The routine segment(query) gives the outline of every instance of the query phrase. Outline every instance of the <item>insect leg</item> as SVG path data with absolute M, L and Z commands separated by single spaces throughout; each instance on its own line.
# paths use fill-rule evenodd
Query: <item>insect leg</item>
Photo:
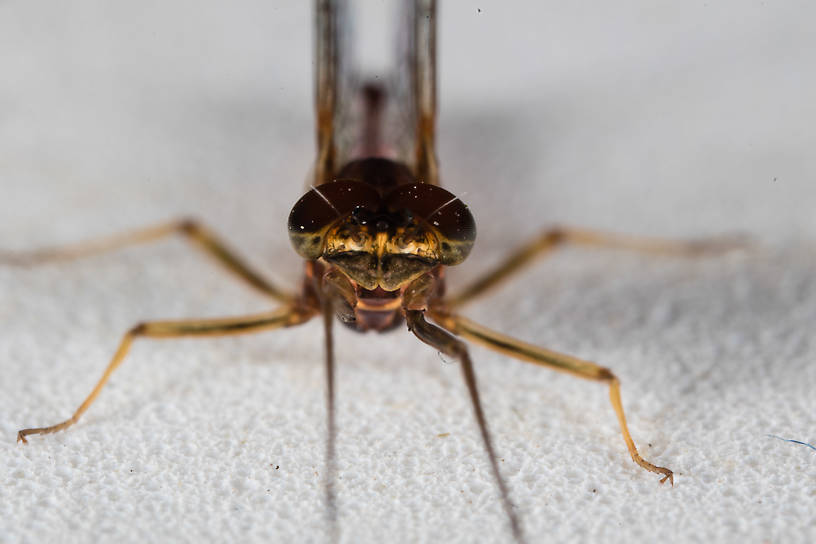
M 56 248 L 49 248 L 27 252 L 8 252 L 0 251 L 0 264 L 23 266 L 36 265 L 50 262 L 68 260 L 89 256 L 133 245 L 155 241 L 173 234 L 180 234 L 222 265 L 226 270 L 253 288 L 265 295 L 282 302 L 290 302 L 292 297 L 272 284 L 252 269 L 228 247 L 208 228 L 194 220 L 184 219 L 164 224 Z
M 735 249 L 748 247 L 749 241 L 736 236 L 695 240 L 669 240 L 654 238 L 628 236 L 574 228 L 553 228 L 544 231 L 533 240 L 519 247 L 497 266 L 480 277 L 462 290 L 446 300 L 446 306 L 450 308 L 458 307 L 471 301 L 497 286 L 532 262 L 535 258 L 545 255 L 562 246 L 571 245 L 613 249 L 619 249 L 659 255 L 693 256 L 722 253 Z
M 465 344 L 438 326 L 428 323 L 424 318 L 424 312 L 417 310 L 406 310 L 406 319 L 410 330 L 423 342 L 433 347 L 443 353 L 459 360 L 471 400 L 478 425 L 500 493 L 503 506 L 509 519 L 513 535 L 517 542 L 523 542 L 524 540 L 520 525 L 511 505 L 507 488 L 501 476 L 479 396 L 476 378 L 471 359 Z
M 320 302 L 325 334 L 325 365 L 327 385 L 326 393 L 327 407 L 326 481 L 325 494 L 330 535 L 330 542 L 339 542 L 339 530 L 337 524 L 337 511 L 334 486 L 336 477 L 336 456 L 335 452 L 336 432 L 335 397 L 335 369 L 333 331 L 335 299 L 342 300 L 342 296 L 333 287 L 333 283 L 329 280 L 321 291 Z
M 620 396 L 620 384 L 618 378 L 608 369 L 587 361 L 568 355 L 559 353 L 512 338 L 484 327 L 462 316 L 438 312 L 431 312 L 431 317 L 453 333 L 489 348 L 520 360 L 574 375 L 582 378 L 608 383 L 610 400 L 617 417 L 623 437 L 633 461 L 646 470 L 664 475 L 659 483 L 664 483 L 667 479 L 673 484 L 673 472 L 668 468 L 656 466 L 641 457 L 629 432 Z
M 297 307 L 287 307 L 277 311 L 247 316 L 224 318 L 193 320 L 153 321 L 141 323 L 130 329 L 123 337 L 112 359 L 91 392 L 70 418 L 60 423 L 46 427 L 23 429 L 18 432 L 17 440 L 27 443 L 25 436 L 35 434 L 45 434 L 63 430 L 77 422 L 81 416 L 95 400 L 110 377 L 127 355 L 134 340 L 140 337 L 157 338 L 197 337 L 234 335 L 250 333 L 302 324 L 312 317 L 314 312 Z

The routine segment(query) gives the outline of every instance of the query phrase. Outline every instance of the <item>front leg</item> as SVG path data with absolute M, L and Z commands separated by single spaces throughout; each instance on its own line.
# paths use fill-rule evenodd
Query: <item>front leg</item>
M 466 345 L 441 328 L 427 322 L 424 318 L 424 312 L 419 310 L 405 310 L 406 318 L 409 330 L 423 342 L 445 354 L 459 360 L 483 442 L 500 492 L 501 500 L 509 520 L 514 539 L 519 543 L 524 542 L 523 534 L 517 518 L 510 503 L 508 491 L 500 473 L 496 456 L 480 400 L 475 373 Z

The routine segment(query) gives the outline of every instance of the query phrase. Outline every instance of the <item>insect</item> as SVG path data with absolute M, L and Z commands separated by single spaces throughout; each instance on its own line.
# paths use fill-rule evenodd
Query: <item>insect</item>
M 509 500 L 480 402 L 477 378 L 464 339 L 476 342 L 521 360 L 605 383 L 629 452 L 636 464 L 672 482 L 672 471 L 641 458 L 626 426 L 617 377 L 604 367 L 516 340 L 488 329 L 458 314 L 459 308 L 498 285 L 535 259 L 565 244 L 618 247 L 650 252 L 698 253 L 711 246 L 624 238 L 571 229 L 552 229 L 517 250 L 504 263 L 452 296 L 445 296 L 445 268 L 464 262 L 476 238 L 475 220 L 464 202 L 442 187 L 436 155 L 435 4 L 431 1 L 417 1 L 405 13 L 403 60 L 388 83 L 373 85 L 358 76 L 347 42 L 345 14 L 340 4 L 326 1 L 317 3 L 316 93 L 318 153 L 308 191 L 294 206 L 287 224 L 295 250 L 307 260 L 301 291 L 290 295 L 250 268 L 207 227 L 194 221 L 180 221 L 77 246 L 16 256 L 18 261 L 31 262 L 78 257 L 180 233 L 252 288 L 280 303 L 279 309 L 256 315 L 218 319 L 144 322 L 128 330 L 96 386 L 69 419 L 54 425 L 20 430 L 17 439 L 26 443 L 29 436 L 63 430 L 77 422 L 95 400 L 117 367 L 122 363 L 135 339 L 245 334 L 295 326 L 320 317 L 325 326 L 328 421 L 326 499 L 330 516 L 336 517 L 334 486 L 334 363 L 332 330 L 334 318 L 359 331 L 384 331 L 405 324 L 418 339 L 459 362 L 511 530 L 518 541 L 523 539 L 522 526 Z

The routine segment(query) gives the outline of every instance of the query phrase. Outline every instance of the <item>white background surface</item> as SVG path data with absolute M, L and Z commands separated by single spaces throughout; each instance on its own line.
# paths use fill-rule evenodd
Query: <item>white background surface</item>
M 753 233 L 765 249 L 699 260 L 659 259 L 614 252 L 565 250 L 467 311 L 468 315 L 502 331 L 604 364 L 620 375 L 631 429 L 645 457 L 677 471 L 673 489 L 629 461 L 603 386 L 548 372 L 474 348 L 486 410 L 514 502 L 531 541 L 693 541 L 804 542 L 816 539 L 816 450 L 768 437 L 772 434 L 815 443 L 816 214 L 814 7 L 808 2 L 642 2 L 444 3 L 440 18 L 441 92 L 440 151 L 445 184 L 472 206 L 480 236 L 470 261 L 451 273 L 451 283 L 474 277 L 512 244 L 553 223 L 681 238 L 734 231 Z M 265 310 L 266 304 L 176 239 L 73 263 L 27 270 L 0 268 L 0 542 L 321 541 L 325 536 L 322 499 L 324 424 L 322 352 L 318 322 L 293 330 L 235 339 L 139 342 L 98 401 L 73 430 L 14 444 L 18 428 L 53 423 L 68 416 L 99 376 L 123 331 L 142 319 L 229 315 Z M 203 218 L 280 284 L 294 286 L 301 266 L 285 239 L 285 218 L 312 161 L 310 14 L 305 3 L 233 2 L 16 2 L 0 4 L 0 247 L 18 249 L 67 242 L 190 214 Z M 362 336 L 340 329 L 339 335 L 339 507 L 344 542 L 506 542 L 510 538 L 457 368 L 404 332 Z

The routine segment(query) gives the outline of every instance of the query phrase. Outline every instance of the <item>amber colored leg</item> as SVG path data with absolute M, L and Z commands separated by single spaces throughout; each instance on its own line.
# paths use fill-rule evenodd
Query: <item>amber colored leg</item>
M 244 334 L 297 325 L 303 323 L 313 316 L 314 312 L 296 307 L 289 307 L 278 311 L 248 316 L 212 319 L 146 322 L 135 326 L 126 333 L 120 343 L 118 348 L 103 374 L 89 395 L 69 419 L 57 424 L 47 427 L 24 429 L 18 432 L 17 440 L 27 443 L 26 436 L 33 434 L 46 434 L 62 430 L 74 424 L 95 400 L 113 372 L 117 369 L 129 351 L 133 341 L 136 337 L 164 338 L 218 336 Z
M 503 506 L 508 517 L 514 537 L 517 542 L 524 542 L 523 536 L 520 525 L 510 503 L 508 491 L 499 471 L 497 459 L 493 447 L 491 438 L 481 404 L 474 369 L 467 348 L 465 344 L 438 326 L 428 323 L 424 318 L 424 311 L 414 310 L 406 310 L 406 318 L 409 329 L 423 342 L 445 354 L 458 359 L 461 365 L 466 385 L 468 389 L 480 432 L 483 440 L 500 493 Z
M 155 226 L 57 248 L 51 248 L 26 252 L 8 252 L 0 251 L 0 264 L 24 266 L 81 258 L 129 246 L 158 240 L 173 234 L 180 234 L 222 265 L 227 271 L 236 276 L 253 288 L 265 295 L 282 302 L 290 302 L 292 297 L 276 287 L 254 271 L 230 249 L 212 232 L 203 225 L 193 220 L 184 219 Z
M 431 317 L 452 332 L 489 348 L 520 360 L 572 374 L 582 378 L 606 382 L 609 386 L 610 400 L 618 419 L 623 437 L 632 459 L 645 470 L 665 475 L 659 483 L 664 483 L 667 479 L 673 484 L 673 473 L 670 469 L 652 464 L 641 457 L 629 432 L 621 401 L 619 380 L 610 370 L 590 362 L 532 345 L 491 330 L 461 316 L 438 312 L 430 312 Z
M 448 308 L 458 307 L 469 302 L 498 285 L 528 265 L 536 258 L 547 254 L 561 246 L 572 245 L 614 249 L 620 249 L 659 255 L 694 256 L 721 253 L 734 249 L 748 247 L 751 243 L 745 238 L 733 236 L 695 240 L 675 241 L 655 238 L 627 236 L 573 228 L 553 228 L 544 231 L 532 241 L 520 247 L 497 266 L 445 301 Z

